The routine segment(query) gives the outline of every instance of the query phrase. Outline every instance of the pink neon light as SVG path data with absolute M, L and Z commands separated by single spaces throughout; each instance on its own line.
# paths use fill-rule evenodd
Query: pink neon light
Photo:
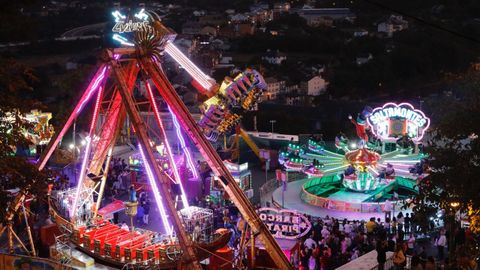
M 90 99 L 91 95 L 91 90 L 95 88 L 92 83 L 96 82 L 99 77 L 105 73 L 106 67 L 104 64 L 97 72 L 95 77 L 90 83 L 88 87 L 77 104 L 73 112 L 69 117 L 66 123 L 55 140 L 42 161 L 38 166 L 39 170 L 42 170 L 58 144 L 65 134 L 82 108 L 84 103 Z
M 94 93 L 98 86 L 105 76 L 105 74 L 107 67 L 105 66 L 102 71 L 100 75 L 96 78 L 93 85 L 89 90 L 86 98 L 81 101 L 80 105 L 76 111 L 77 114 L 81 111 L 85 103 L 89 100 L 90 96 Z
M 89 136 L 86 138 L 87 142 L 84 153 L 84 157 L 82 163 L 79 179 L 77 185 L 76 196 L 75 194 L 74 203 L 71 210 L 71 217 L 74 218 L 77 207 L 78 200 L 80 195 L 80 190 L 82 186 L 86 172 L 86 166 L 88 158 L 90 154 L 91 145 L 93 137 L 95 125 L 98 115 L 103 89 L 103 87 L 99 87 L 99 91 L 98 92 L 94 110 L 94 113 L 92 117 L 92 121 L 89 132 Z
M 145 82 L 146 86 L 153 109 L 157 122 L 161 130 L 162 134 L 164 138 L 165 145 L 167 150 L 167 154 L 170 161 L 175 179 L 177 183 L 180 187 L 182 193 L 181 196 L 182 202 L 184 207 L 189 207 L 189 205 L 183 186 L 174 158 L 173 153 L 170 146 L 168 141 L 166 132 L 163 126 L 163 123 L 160 117 L 160 116 L 157 105 L 154 98 L 153 92 L 149 83 Z
M 381 107 L 378 107 L 374 109 L 373 108 L 372 115 L 377 111 L 378 111 L 382 110 L 388 106 L 399 107 L 403 106 L 410 107 L 412 111 L 413 111 L 421 115 L 427 121 L 425 127 L 421 129 L 420 133 L 418 137 L 419 138 L 412 138 L 412 140 L 416 141 L 420 141 L 422 140 L 426 130 L 429 128 L 430 124 L 430 118 L 426 117 L 424 113 L 423 112 L 419 110 L 414 108 L 412 104 L 405 102 L 398 104 L 391 102 L 385 104 Z M 378 135 L 374 126 L 370 121 L 370 117 L 367 117 L 367 122 L 371 129 L 373 134 L 378 137 L 380 137 L 383 139 L 393 139 L 390 137 L 386 137 Z
M 150 166 L 145 157 L 145 155 L 141 145 L 139 143 L 138 145 L 139 149 L 146 169 L 148 178 L 158 207 L 161 215 L 162 221 L 163 224 L 167 234 L 172 236 L 173 232 L 172 228 L 170 225 L 168 219 L 162 200 L 157 184 L 153 176 Z
M 93 118 L 90 127 L 90 134 L 94 130 L 96 121 L 97 121 L 100 104 L 101 99 L 102 97 L 103 87 L 100 87 L 99 90 L 96 101 L 94 109 Z
M 91 144 L 91 139 L 92 138 L 88 137 L 86 139 L 87 143 L 85 148 L 84 155 L 81 168 L 80 175 L 78 180 L 76 192 L 74 200 L 74 205 L 73 203 L 72 209 L 70 209 L 71 214 L 70 215 L 72 219 L 75 217 L 75 214 L 80 193 L 81 186 L 83 182 L 83 178 L 85 177 L 86 165 L 90 150 Z
M 169 106 L 168 108 L 171 114 L 172 118 L 176 131 L 177 137 L 179 140 L 186 156 L 188 166 L 192 172 L 194 177 L 194 178 L 198 178 L 198 173 L 192 159 L 192 156 L 187 146 L 184 138 L 181 132 L 181 130 L 177 119 L 175 115 L 170 108 Z
M 395 168 L 395 170 L 400 172 L 407 173 L 411 173 L 408 171 L 403 169 Z M 380 167 L 384 168 L 388 167 L 387 166 L 383 164 L 379 164 Z

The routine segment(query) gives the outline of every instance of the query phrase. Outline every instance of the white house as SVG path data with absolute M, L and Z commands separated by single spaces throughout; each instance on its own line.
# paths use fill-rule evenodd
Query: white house
M 396 15 L 391 15 L 386 21 L 382 22 L 377 25 L 377 31 L 380 33 L 385 33 L 388 37 L 392 37 L 394 32 L 401 31 L 402 31 L 408 28 L 408 21 L 404 20 L 402 16 Z
M 277 99 L 285 87 L 285 80 L 279 80 L 273 77 L 268 77 L 264 79 L 267 84 L 267 88 L 265 92 L 263 93 L 262 98 L 264 100 L 273 100 Z
M 301 82 L 301 89 L 306 95 L 311 96 L 317 96 L 322 94 L 325 93 L 328 83 L 328 82 L 319 75 L 316 75 L 312 77 Z

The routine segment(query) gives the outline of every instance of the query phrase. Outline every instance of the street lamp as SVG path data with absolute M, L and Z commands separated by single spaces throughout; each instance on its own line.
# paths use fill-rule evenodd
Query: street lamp
M 276 120 L 270 120 L 271 126 L 271 132 L 273 135 L 274 131 L 274 125 L 276 122 Z

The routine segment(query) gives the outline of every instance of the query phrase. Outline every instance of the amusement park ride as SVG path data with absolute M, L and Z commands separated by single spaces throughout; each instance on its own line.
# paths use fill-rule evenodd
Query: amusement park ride
M 425 155 L 419 151 L 419 145 L 430 123 L 430 119 L 426 117 L 422 111 L 415 109 L 408 103 L 388 103 L 381 107 L 373 109 L 366 107 L 355 120 L 349 115 L 350 121 L 355 125 L 359 143 L 350 143 L 356 147 L 351 147 L 345 138 L 336 138 L 337 152 L 327 150 L 324 145 L 314 138 L 309 138 L 308 147 L 290 143 L 286 151 L 280 153 L 279 160 L 288 171 L 301 172 L 305 173 L 310 179 L 302 186 L 301 200 L 309 204 L 332 210 L 356 212 L 383 212 L 385 199 L 395 198 L 395 194 L 401 190 L 404 197 L 408 198 L 412 193 L 418 192 L 416 185 L 417 181 L 422 179 L 428 170 L 425 163 Z M 374 139 L 369 142 L 368 129 L 373 133 Z M 346 152 L 341 155 L 338 151 Z
M 101 57 L 102 63 L 63 127 L 53 137 L 37 163 L 39 171 L 44 169 L 60 141 L 90 100 L 94 100 L 94 109 L 82 159 L 78 184 L 65 199 L 67 212 L 60 215 L 60 202 L 52 195 L 49 199 L 51 216 L 76 247 L 97 260 L 119 268 L 128 263 L 141 267 L 151 267 L 167 269 L 202 269 L 199 261 L 207 257 L 217 249 L 223 247 L 230 238 L 230 232 L 226 230 L 217 231 L 216 236 L 200 242 L 192 240 L 186 223 L 199 216 L 208 216 L 208 210 L 189 206 L 183 185 L 176 167 L 174 158 L 165 134 L 156 98 L 161 97 L 177 121 L 178 126 L 187 134 L 221 182 L 225 191 L 239 210 L 252 232 L 251 239 L 259 238 L 279 269 L 294 269 L 273 237 L 208 140 L 214 140 L 238 124 L 243 111 L 253 109 L 258 97 L 266 86 L 262 77 L 256 70 L 248 69 L 232 79 L 228 78 L 219 86 L 190 61 L 173 43 L 176 34 L 163 25 L 157 14 L 142 10 L 136 14 L 124 15 L 118 11 L 112 13 L 116 23 L 112 30 L 114 39 L 122 44 L 121 48 L 106 49 Z M 163 231 L 159 241 L 157 233 L 140 229 L 125 230 L 111 223 L 98 213 L 104 190 L 113 148 L 127 117 L 138 140 L 138 146 L 153 194 L 162 219 Z M 197 124 L 183 103 L 165 74 L 162 66 L 164 55 L 168 55 L 193 77 L 193 85 L 209 99 L 202 105 L 203 117 Z M 155 151 L 149 136 L 149 129 L 139 112 L 139 104 L 132 93 L 143 86 L 146 90 L 147 101 L 156 118 L 156 124 L 163 131 L 160 135 L 166 148 L 171 174 L 156 162 Z M 29 192 L 29 187 L 24 187 L 9 209 L 6 225 L 11 230 L 14 216 L 18 211 Z M 136 213 L 136 196 L 133 190 L 126 205 L 128 214 Z M 180 191 L 182 206 L 176 205 L 172 197 L 174 186 Z M 10 232 L 8 236 L 11 251 L 13 251 L 13 236 Z M 99 125 L 99 113 L 105 115 L 105 121 Z M 238 264 L 238 268 L 246 267 Z

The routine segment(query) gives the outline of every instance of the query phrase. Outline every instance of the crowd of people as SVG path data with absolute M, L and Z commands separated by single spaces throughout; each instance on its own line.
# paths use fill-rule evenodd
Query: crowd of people
M 391 263 L 395 269 L 406 269 L 408 261 L 408 269 L 421 270 L 437 270 L 439 263 L 448 265 L 446 254 L 448 233 L 445 229 L 441 229 L 435 234 L 427 236 L 419 233 L 419 227 L 415 224 L 414 217 L 401 213 L 390 221 L 387 217 L 384 223 L 379 219 L 371 218 L 368 222 L 340 220 L 334 218 L 312 219 L 313 227 L 310 233 L 303 240 L 301 245 L 299 262 L 295 262 L 300 270 L 325 270 L 334 269 L 376 249 L 378 265 L 377 269 L 381 270 L 386 269 L 387 252 L 392 252 Z M 472 239 L 468 230 L 459 229 L 456 233 L 456 246 L 462 248 Z M 465 255 L 464 259 L 468 265 L 475 265 L 473 257 Z M 468 267 L 454 269 L 476 269 Z M 422 237 L 421 241 L 417 240 L 418 235 Z
M 372 218 L 367 222 L 356 220 L 357 221 L 340 220 L 328 217 L 322 218 L 309 217 L 312 224 L 312 229 L 300 242 L 300 249 L 296 256 L 292 256 L 291 261 L 297 269 L 306 270 L 325 270 L 334 269 L 371 251 L 377 250 L 378 269 L 383 269 L 387 258 L 387 252 L 393 252 L 392 260 L 396 269 L 405 269 L 408 260 L 411 269 L 420 270 L 430 270 L 437 269 L 437 263 L 446 259 L 445 251 L 447 246 L 447 231 L 441 230 L 432 240 L 419 243 L 417 237 L 420 232 L 425 233 L 416 223 L 414 214 L 400 212 L 394 217 L 383 220 Z M 241 217 L 238 208 L 227 200 L 214 201 L 207 196 L 191 198 L 190 204 L 196 206 L 213 210 L 212 232 L 219 228 L 225 228 L 231 230 L 233 235 L 228 245 L 237 252 L 241 236 L 245 227 L 245 222 Z M 125 178 L 130 171 L 125 161 L 121 159 L 112 159 L 107 179 L 107 192 L 111 189 L 111 198 L 118 198 L 128 192 L 130 180 Z M 150 212 L 159 210 L 151 202 L 149 194 L 144 191 L 140 191 L 138 198 L 139 205 L 137 211 L 136 225 L 141 226 L 150 224 Z M 200 240 L 201 228 L 200 224 L 195 224 L 192 234 L 194 239 Z M 117 212 L 114 216 L 114 222 L 128 229 L 127 222 L 121 221 Z M 62 180 L 57 183 L 59 190 L 68 180 Z

